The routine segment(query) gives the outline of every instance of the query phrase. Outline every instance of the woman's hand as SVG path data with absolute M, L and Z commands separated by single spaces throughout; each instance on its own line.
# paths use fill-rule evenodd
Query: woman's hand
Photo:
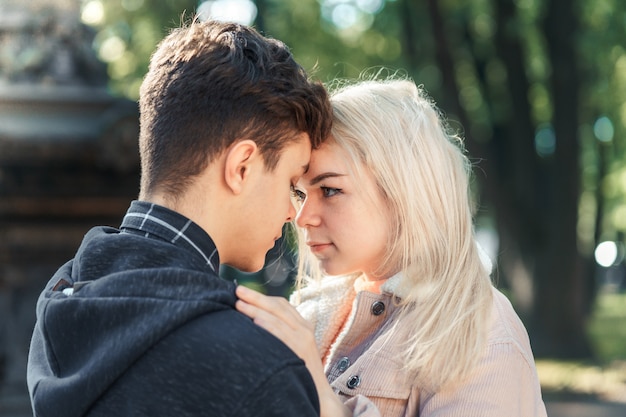
M 292 349 L 295 353 L 309 365 L 318 362 L 321 368 L 321 362 L 314 338 L 312 327 L 285 298 L 268 296 L 243 286 L 238 286 L 235 293 L 239 299 L 236 304 L 237 310 L 250 317 L 258 325 L 271 333 Z
M 321 417 L 329 417 L 350 416 L 351 414 L 332 390 L 323 371 L 323 367 L 316 344 L 312 327 L 285 298 L 268 296 L 242 286 L 238 286 L 235 293 L 239 299 L 236 303 L 237 310 L 253 319 L 256 324 L 273 334 L 295 352 L 305 363 L 315 383 L 320 401 Z

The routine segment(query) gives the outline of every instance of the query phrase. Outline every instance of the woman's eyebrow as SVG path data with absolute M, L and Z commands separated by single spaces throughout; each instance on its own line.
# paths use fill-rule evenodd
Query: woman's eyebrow
M 333 172 L 326 172 L 321 174 L 320 174 L 311 179 L 309 182 L 310 185 L 314 185 L 328 178 L 341 177 L 346 175 L 342 174 Z

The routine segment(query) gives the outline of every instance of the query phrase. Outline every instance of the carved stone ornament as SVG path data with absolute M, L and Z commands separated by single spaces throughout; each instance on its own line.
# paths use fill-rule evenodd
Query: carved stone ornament
M 78 85 L 103 86 L 107 84 L 106 66 L 97 57 L 92 47 L 94 31 L 79 20 L 79 2 L 66 0 L 28 1 L 18 1 L 0 0 L 0 83 L 80 84 Z

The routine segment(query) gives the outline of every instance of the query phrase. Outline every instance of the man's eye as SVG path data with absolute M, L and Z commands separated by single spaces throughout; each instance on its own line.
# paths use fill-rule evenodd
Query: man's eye
M 303 202 L 306 198 L 306 194 L 302 191 L 297 189 L 293 186 L 291 186 L 291 194 L 294 199 L 298 202 Z
M 341 189 L 335 188 L 326 187 L 322 186 L 321 189 L 324 197 L 331 197 L 341 192 Z

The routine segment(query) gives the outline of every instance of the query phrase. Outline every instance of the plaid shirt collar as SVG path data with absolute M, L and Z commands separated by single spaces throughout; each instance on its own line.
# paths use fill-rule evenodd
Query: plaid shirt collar
M 142 234 L 146 237 L 161 239 L 199 254 L 214 273 L 219 274 L 219 257 L 216 247 L 211 238 L 203 229 L 191 220 L 180 214 L 164 207 L 152 203 L 141 201 L 133 201 L 122 222 L 120 229 L 125 232 L 137 234 Z

